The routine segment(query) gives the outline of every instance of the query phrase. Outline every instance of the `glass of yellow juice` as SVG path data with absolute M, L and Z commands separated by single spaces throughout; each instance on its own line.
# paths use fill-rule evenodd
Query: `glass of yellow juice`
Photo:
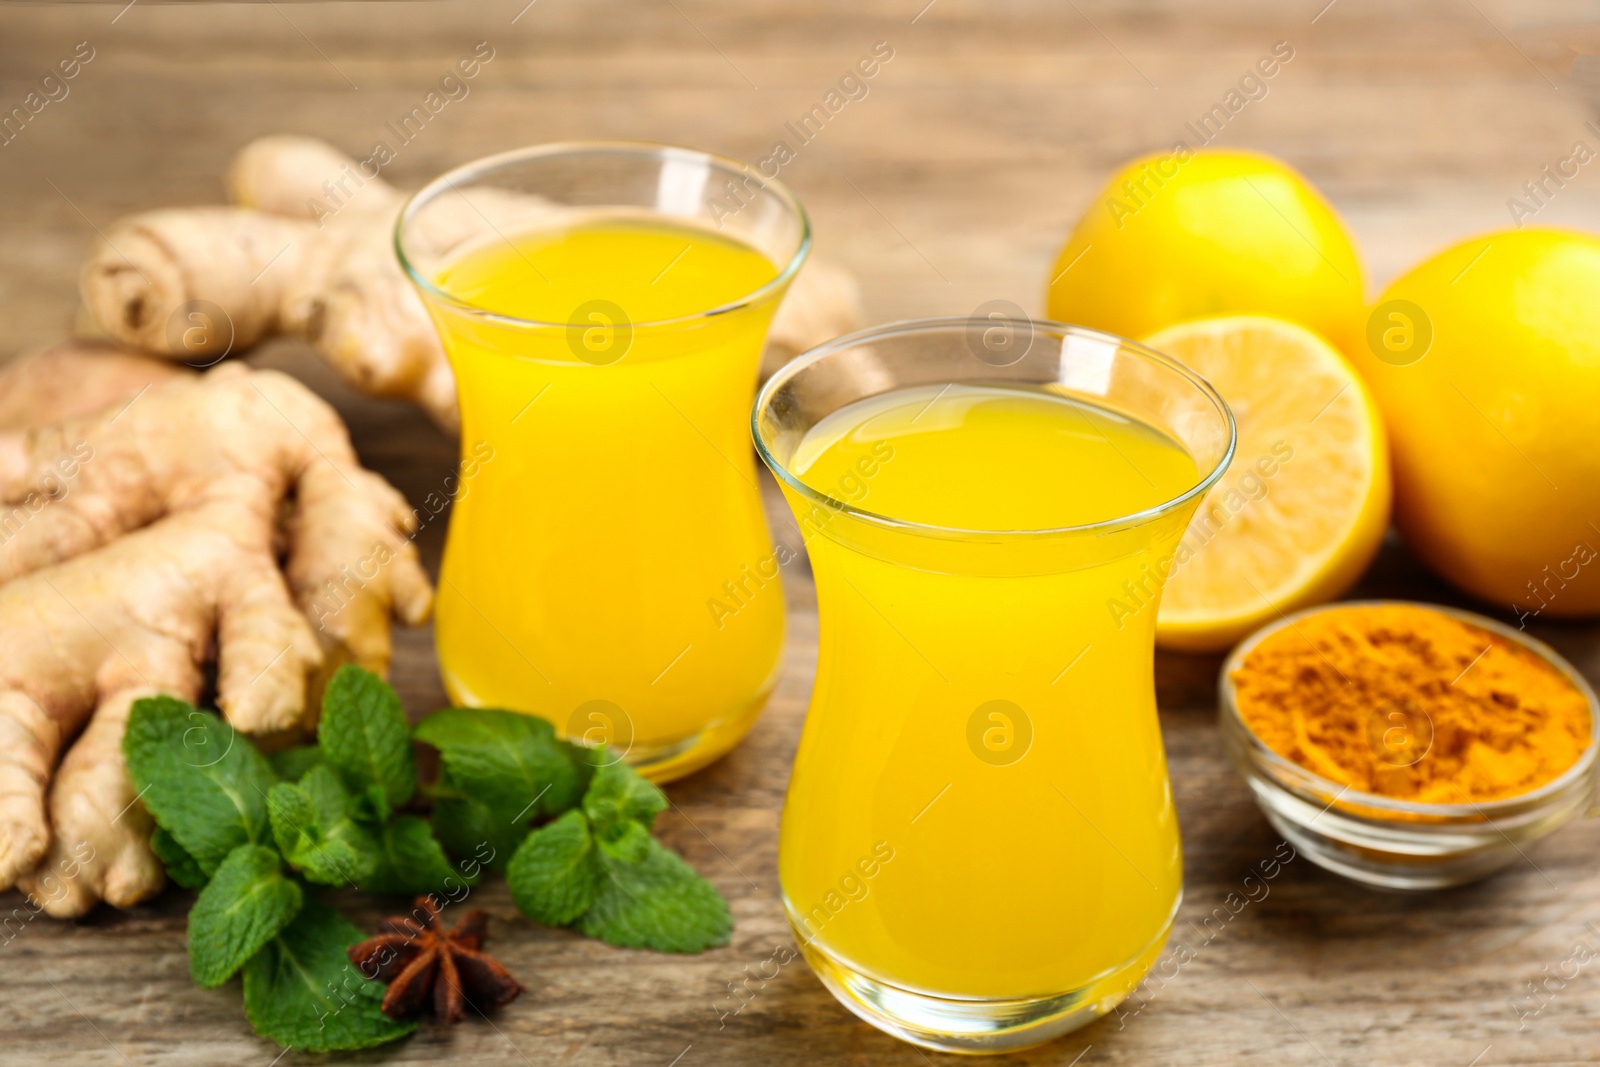
M 445 687 L 457 704 L 511 709 L 546 717 L 564 736 L 607 745 L 656 781 L 685 775 L 727 752 L 749 728 L 775 682 L 783 637 L 784 606 L 745 424 L 769 322 L 810 247 L 807 215 L 788 190 L 750 167 L 696 151 L 657 145 L 598 143 L 542 146 L 481 160 L 440 177 L 412 198 L 396 225 L 397 254 L 437 327 L 454 372 L 461 415 L 461 461 L 438 590 L 436 640 Z M 737 613 L 727 610 L 729 585 L 741 591 Z
M 1162 582 L 1181 564 L 1180 538 L 1199 500 L 1226 468 L 1235 445 L 1232 416 L 1214 389 L 1180 364 L 1140 345 L 1087 329 L 1023 319 L 977 318 L 900 323 L 842 338 L 790 362 L 760 390 L 751 421 L 758 452 L 777 478 L 797 519 L 815 577 L 821 633 L 814 689 L 782 816 L 779 865 L 785 908 L 806 960 L 840 1001 L 871 1024 L 921 1046 L 956 1052 L 1004 1052 L 1041 1043 L 1105 1014 L 1139 983 L 1163 947 L 1181 896 L 1182 855 L 1153 692 L 1154 627 Z

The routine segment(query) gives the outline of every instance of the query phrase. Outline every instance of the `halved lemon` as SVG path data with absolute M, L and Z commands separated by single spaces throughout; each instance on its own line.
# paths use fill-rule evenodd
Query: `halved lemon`
M 1168 327 L 1145 339 L 1146 344 L 1185 363 L 1212 383 L 1233 410 L 1239 440 L 1230 468 L 1203 499 L 1172 561 L 1158 616 L 1157 642 L 1165 647 L 1203 652 L 1225 648 L 1266 622 L 1301 607 L 1334 599 L 1350 587 L 1368 566 L 1387 529 L 1391 497 L 1388 445 L 1381 417 L 1367 386 L 1343 356 L 1320 336 L 1295 323 L 1264 316 L 1233 316 L 1195 320 Z

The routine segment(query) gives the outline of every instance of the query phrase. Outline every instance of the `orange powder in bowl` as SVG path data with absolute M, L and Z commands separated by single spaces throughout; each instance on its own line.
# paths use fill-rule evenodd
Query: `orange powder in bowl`
M 1336 606 L 1301 617 L 1262 638 L 1232 673 L 1237 709 L 1246 726 L 1273 751 L 1324 778 L 1359 791 L 1422 803 L 1461 804 L 1503 800 L 1535 790 L 1572 768 L 1591 741 L 1590 699 L 1554 664 L 1521 643 L 1451 615 L 1416 604 L 1380 603 Z

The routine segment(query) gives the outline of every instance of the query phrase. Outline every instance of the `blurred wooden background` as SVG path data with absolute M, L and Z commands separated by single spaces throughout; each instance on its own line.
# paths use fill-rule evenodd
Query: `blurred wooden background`
M 1592 0 L 1314 0 L 1190 3 L 1167 0 L 900 0 L 778 4 L 752 0 L 491 0 L 482 3 L 158 5 L 131 4 L 0 5 L 0 111 L 7 111 L 84 40 L 95 57 L 0 153 L 0 357 L 61 338 L 73 319 L 77 263 L 96 230 L 133 209 L 221 200 L 220 173 L 239 144 L 268 131 L 310 133 L 362 154 L 479 40 L 496 50 L 478 78 L 404 147 L 384 175 L 409 186 L 473 157 L 529 143 L 574 138 L 631 138 L 686 143 L 755 161 L 782 138 L 799 152 L 782 174 L 811 208 L 822 252 L 855 268 L 871 320 L 966 312 L 995 297 L 1041 311 L 1045 273 L 1068 229 L 1110 171 L 1132 154 L 1167 148 L 1280 40 L 1295 56 L 1215 142 L 1274 151 L 1305 171 L 1343 211 L 1366 252 L 1371 290 L 1442 243 L 1511 222 L 1506 201 L 1581 140 L 1599 148 L 1600 13 Z M 1586 821 L 1539 845 L 1527 863 L 1477 887 L 1415 899 L 1364 892 L 1297 860 L 1211 940 L 1196 927 L 1277 843 L 1221 754 L 1212 720 L 1216 658 L 1161 657 L 1157 677 L 1186 850 L 1187 898 L 1176 937 L 1198 953 L 1138 1011 L 1006 1062 L 1037 1064 L 1557 1064 L 1595 1061 L 1600 963 L 1571 971 L 1575 948 L 1600 949 L 1600 826 Z M 529 986 L 528 996 L 493 1021 L 419 1035 L 357 1061 L 678 1065 L 866 1063 L 913 1065 L 938 1060 L 856 1022 L 796 961 L 718 1028 L 728 986 L 786 940 L 775 874 L 776 819 L 810 681 L 815 620 L 804 574 L 791 581 L 791 644 L 778 696 L 745 745 L 716 767 L 674 787 L 663 833 L 731 898 L 738 926 L 730 948 L 688 959 L 628 953 L 520 922 L 498 883 L 473 897 L 504 920 L 491 946 Z M 36 920 L 0 947 L 0 1064 L 271 1064 L 280 1050 L 249 1033 L 236 987 L 206 992 L 190 985 L 181 928 L 188 898 L 172 890 L 148 907 L 67 924 Z M 351 395 L 302 349 L 280 344 L 255 357 L 304 376 L 344 411 L 364 459 L 419 501 L 451 472 L 453 448 L 414 410 Z M 869 89 L 801 148 L 783 131 L 879 40 L 895 51 Z M 404 634 L 394 677 L 414 715 L 442 705 L 429 631 Z M 1391 545 L 1360 592 L 1456 601 Z M 1600 226 L 1600 164 L 1563 187 L 1537 221 Z M 1600 626 L 1540 624 L 1535 630 L 1600 679 Z M 1519 1016 L 1513 1002 L 1553 973 L 1538 1014 Z M 437 562 L 442 522 L 420 538 L 431 566 Z M 366 925 L 379 909 L 348 899 L 340 904 Z M 0 893 L 0 915 L 21 903 Z

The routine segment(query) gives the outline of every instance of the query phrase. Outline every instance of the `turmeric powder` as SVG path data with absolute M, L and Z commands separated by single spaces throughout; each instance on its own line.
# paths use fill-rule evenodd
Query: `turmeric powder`
M 1331 781 L 1363 792 L 1424 803 L 1461 804 L 1501 800 L 1536 790 L 1573 766 L 1590 743 L 1592 727 L 1588 699 L 1570 678 L 1543 657 L 1491 631 L 1421 605 L 1382 603 L 1335 607 L 1302 618 L 1262 639 L 1232 673 L 1239 713 L 1248 728 L 1274 752 Z

